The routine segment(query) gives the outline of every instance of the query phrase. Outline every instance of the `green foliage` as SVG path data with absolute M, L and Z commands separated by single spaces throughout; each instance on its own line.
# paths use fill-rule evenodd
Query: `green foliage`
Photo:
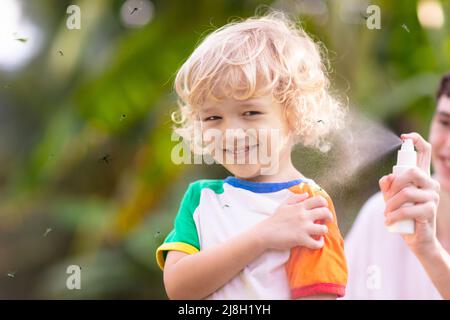
M 172 147 L 170 114 L 176 107 L 172 86 L 176 72 L 203 35 L 233 18 L 251 16 L 259 6 L 273 2 L 216 0 L 212 1 L 155 1 L 154 19 L 144 28 L 128 29 L 120 25 L 119 11 L 123 1 L 79 2 L 80 7 L 89 6 L 85 28 L 70 31 L 65 28 L 66 13 L 64 3 L 47 0 L 39 0 L 40 6 L 29 4 L 34 18 L 48 22 L 40 24 L 45 38 L 43 51 L 27 66 L 11 75 L 0 73 L 0 109 L 10 125 L 0 125 L 0 232 L 9 234 L 0 240 L 5 256 L 0 269 L 0 297 L 79 298 L 165 298 L 161 274 L 154 257 L 155 250 L 169 231 L 185 186 L 194 178 L 226 174 L 217 167 L 176 166 L 169 160 Z M 382 25 L 381 30 L 369 30 L 362 21 L 352 24 L 342 20 L 341 15 L 345 1 L 325 1 L 326 11 L 324 16 L 294 12 L 293 0 L 275 1 L 277 7 L 291 8 L 290 13 L 301 18 L 303 27 L 327 48 L 332 86 L 342 98 L 348 97 L 352 108 L 385 123 L 394 131 L 409 129 L 426 134 L 434 106 L 434 92 L 441 75 L 450 68 L 450 29 L 432 30 L 424 29 L 417 20 L 415 1 L 371 1 L 381 7 Z M 334 197 L 346 231 L 360 206 L 376 188 L 376 176 L 386 168 L 382 163 L 373 168 L 373 178 L 356 188 L 328 190 Z M 78 263 L 83 269 L 82 291 L 66 290 L 66 267 Z M 319 166 L 327 167 L 329 158 L 314 155 L 306 157 Z M 34 40 L 20 36 L 16 40 L 26 47 Z M 45 255 L 31 255 L 27 252 L 39 252 L 45 247 Z M 26 221 L 36 221 L 34 228 Z M 296 159 L 301 168 L 301 156 Z M 52 228 L 44 237 L 46 228 Z M 444 11 L 449 12 L 445 2 Z M 13 277 L 7 276 L 17 270 Z

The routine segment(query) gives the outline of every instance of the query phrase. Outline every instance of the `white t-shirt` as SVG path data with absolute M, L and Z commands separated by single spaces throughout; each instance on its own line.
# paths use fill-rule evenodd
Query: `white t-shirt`
M 381 193 L 377 193 L 368 200 L 361 210 L 345 240 L 345 253 L 347 258 L 349 274 L 348 285 L 344 299 L 442 299 L 420 263 L 399 234 L 388 232 L 384 222 L 385 203 Z
M 296 193 L 307 192 L 311 196 L 319 194 L 327 198 L 331 212 L 335 215 L 331 199 L 321 188 L 310 179 L 271 183 L 253 182 L 233 177 L 229 177 L 225 179 L 209 180 L 199 180 L 191 183 L 184 196 L 174 223 L 174 227 L 163 243 L 158 249 L 156 255 L 159 266 L 163 268 L 167 252 L 174 249 L 191 255 L 203 250 L 210 249 L 243 232 L 259 222 L 271 216 L 282 202 Z M 288 299 L 320 294 L 334 294 L 341 297 L 344 293 L 347 277 L 343 241 L 338 228 L 336 219 L 327 224 L 329 231 L 324 238 L 324 248 L 317 250 L 310 250 L 301 246 L 290 250 L 268 250 L 249 264 L 234 278 L 208 297 L 206 299 Z

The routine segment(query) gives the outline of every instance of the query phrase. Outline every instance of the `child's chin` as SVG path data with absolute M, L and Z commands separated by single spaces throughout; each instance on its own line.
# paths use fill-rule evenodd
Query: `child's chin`
M 242 178 L 253 178 L 253 177 L 261 175 L 261 166 L 257 164 L 235 164 L 233 165 L 225 165 L 225 168 L 229 171 L 235 176 Z

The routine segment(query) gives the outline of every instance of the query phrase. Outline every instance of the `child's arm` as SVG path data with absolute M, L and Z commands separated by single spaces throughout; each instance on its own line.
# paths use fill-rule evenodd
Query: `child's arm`
M 327 228 L 322 225 L 315 224 L 314 221 L 319 220 L 329 221 L 332 217 L 331 212 L 326 208 L 327 202 L 323 197 L 314 197 L 307 199 L 308 194 L 293 196 L 283 203 L 271 217 L 259 223 L 247 231 L 215 247 L 200 251 L 194 254 L 188 254 L 175 251 L 170 251 L 167 256 L 164 269 L 164 282 L 168 296 L 172 299 L 203 299 L 221 287 L 233 278 L 248 264 L 268 249 L 288 249 L 299 245 L 314 249 L 320 249 L 323 245 L 323 240 L 316 240 L 311 236 L 322 236 L 327 232 Z
M 167 294 L 170 299 L 202 299 L 219 288 L 231 279 L 247 265 L 265 251 L 265 245 L 258 235 L 258 231 L 254 229 L 235 237 L 227 242 L 206 250 L 202 250 L 195 254 L 188 254 L 177 251 L 170 251 L 167 255 L 164 271 L 164 282 Z

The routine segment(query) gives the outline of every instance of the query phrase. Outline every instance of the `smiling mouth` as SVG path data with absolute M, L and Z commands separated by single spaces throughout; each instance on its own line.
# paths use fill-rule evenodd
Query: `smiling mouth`
M 255 148 L 259 146 L 259 144 L 255 144 L 257 145 L 249 146 L 245 146 L 244 148 L 236 149 L 222 149 L 226 152 L 235 155 L 241 155 L 246 153 Z

